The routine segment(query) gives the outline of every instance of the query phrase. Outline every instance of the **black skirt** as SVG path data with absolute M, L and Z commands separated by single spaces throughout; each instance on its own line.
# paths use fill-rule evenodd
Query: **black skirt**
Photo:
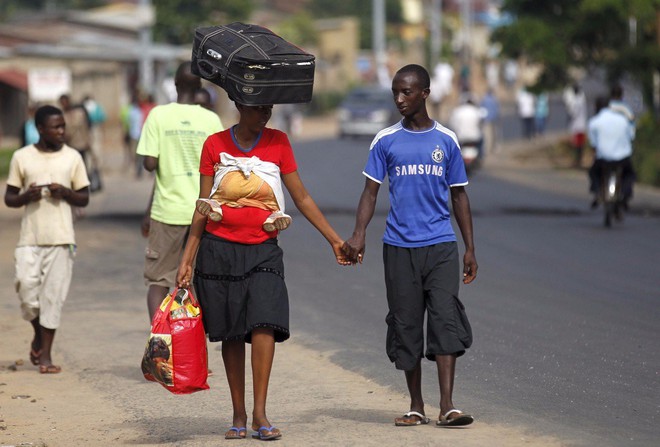
M 243 340 L 249 343 L 254 328 L 273 328 L 276 342 L 282 342 L 290 337 L 288 295 L 284 279 L 283 253 L 276 239 L 270 239 L 260 244 L 249 245 L 228 241 L 208 233 L 203 234 L 198 252 L 193 282 L 202 311 L 205 329 L 211 342 L 235 340 Z

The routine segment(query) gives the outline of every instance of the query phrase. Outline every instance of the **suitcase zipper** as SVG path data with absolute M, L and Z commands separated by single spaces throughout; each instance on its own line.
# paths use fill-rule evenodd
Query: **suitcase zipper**
M 312 79 L 303 81 L 281 81 L 277 82 L 267 81 L 258 81 L 256 80 L 248 82 L 244 82 L 246 80 L 238 76 L 232 74 L 228 74 L 227 77 L 237 82 L 246 86 L 259 87 L 284 87 L 307 86 L 314 83 Z

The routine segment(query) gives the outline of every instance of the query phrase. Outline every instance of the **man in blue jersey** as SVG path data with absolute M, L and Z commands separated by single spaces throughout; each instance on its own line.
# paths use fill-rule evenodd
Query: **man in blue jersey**
M 452 398 L 456 359 L 472 344 L 472 333 L 463 305 L 458 299 L 459 281 L 459 258 L 457 240 L 451 224 L 449 198 L 465 245 L 463 260 L 463 281 L 466 285 L 474 280 L 477 272 L 469 198 L 464 187 L 468 182 L 456 135 L 429 117 L 425 103 L 431 90 L 428 72 L 420 65 L 407 65 L 397 72 L 392 83 L 393 99 L 403 118 L 400 122 L 379 132 L 373 140 L 364 173 L 367 178 L 359 203 L 353 235 L 344 245 L 344 251 L 351 260 L 361 262 L 365 251 L 366 229 L 374 213 L 379 188 L 385 177 L 389 178 L 390 205 L 383 242 L 383 254 L 389 312 L 385 320 L 388 325 L 386 351 L 395 368 L 404 370 L 411 401 L 410 411 L 394 421 L 397 426 L 411 426 L 430 423 L 425 414 L 421 386 L 421 357 L 436 362 L 440 389 L 440 414 L 436 424 L 440 426 L 459 426 L 471 424 L 475 418 L 455 408 Z M 427 318 L 426 350 L 424 351 L 424 314 Z

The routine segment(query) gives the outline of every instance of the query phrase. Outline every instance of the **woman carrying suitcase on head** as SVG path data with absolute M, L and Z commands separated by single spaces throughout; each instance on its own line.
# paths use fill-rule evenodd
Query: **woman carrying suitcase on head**
M 275 343 L 284 341 L 290 337 L 288 298 L 284 277 L 283 255 L 277 241 L 278 230 L 262 225 L 273 211 L 259 204 L 276 201 L 282 194 L 283 182 L 299 211 L 329 242 L 339 265 L 351 265 L 341 251 L 343 242 L 322 214 L 300 179 L 292 148 L 285 133 L 266 127 L 272 113 L 273 105 L 251 106 L 236 104 L 240 117 L 238 124 L 209 137 L 203 147 L 200 165 L 200 198 L 209 198 L 214 187 L 222 199 L 222 216 L 220 220 L 210 219 L 198 209 L 194 214 L 190 233 L 177 275 L 177 283 L 182 287 L 189 286 L 193 273 L 193 262 L 195 258 L 194 283 L 202 310 L 206 331 L 211 342 L 222 342 L 222 353 L 233 405 L 233 426 L 224 434 L 227 439 L 246 438 L 248 420 L 245 401 L 245 343 L 252 343 L 251 358 L 254 395 L 251 426 L 254 438 L 264 440 L 281 438 L 282 432 L 270 423 L 266 415 L 266 402 L 269 379 L 274 357 Z M 220 169 L 223 173 L 222 181 L 213 181 Z

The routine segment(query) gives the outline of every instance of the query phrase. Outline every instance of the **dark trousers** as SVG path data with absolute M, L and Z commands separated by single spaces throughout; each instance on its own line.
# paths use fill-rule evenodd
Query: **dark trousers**
M 636 177 L 632 164 L 631 157 L 627 157 L 617 162 L 622 166 L 622 189 L 624 200 L 629 200 L 633 194 L 633 187 Z M 600 186 L 602 180 L 603 170 L 606 161 L 602 159 L 595 159 L 589 170 L 590 186 L 590 192 L 598 195 Z

